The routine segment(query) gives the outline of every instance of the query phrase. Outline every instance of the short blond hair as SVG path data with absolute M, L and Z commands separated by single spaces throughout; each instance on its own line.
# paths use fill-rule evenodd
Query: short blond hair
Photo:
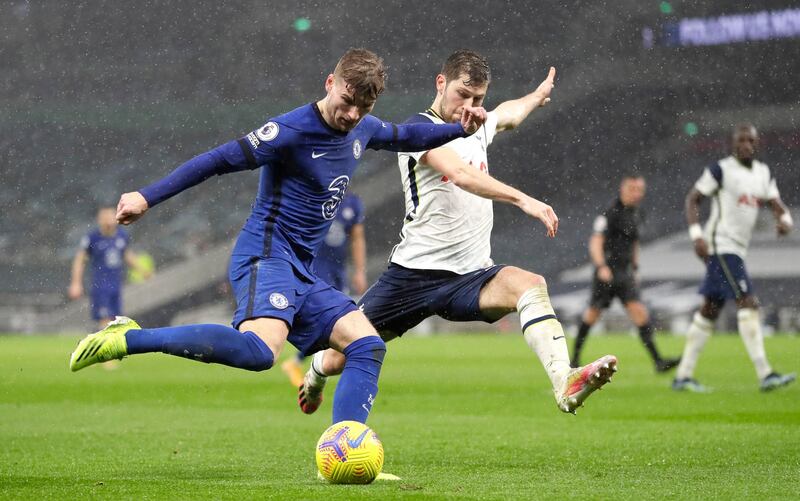
M 361 101 L 369 105 L 373 104 L 385 88 L 386 71 L 382 59 L 374 53 L 366 49 L 360 48 L 350 48 L 339 60 L 334 71 L 334 76 L 342 78 L 345 83 L 352 91 L 356 100 Z

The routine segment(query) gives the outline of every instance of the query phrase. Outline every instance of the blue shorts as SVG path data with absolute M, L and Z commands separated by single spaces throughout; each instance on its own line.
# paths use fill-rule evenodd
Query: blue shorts
M 305 355 L 327 348 L 330 334 L 337 320 L 357 308 L 350 298 L 318 278 L 309 278 L 296 271 L 290 262 L 280 259 L 235 255 L 230 258 L 229 279 L 238 304 L 232 324 L 235 329 L 245 320 L 265 317 L 282 319 L 289 327 L 288 341 Z
M 92 289 L 90 293 L 90 306 L 92 319 L 97 321 L 103 319 L 112 319 L 116 316 L 122 314 L 121 301 L 121 289 Z
M 410 269 L 391 263 L 388 268 L 377 281 L 364 295 L 359 302 L 359 306 L 373 325 L 379 332 L 387 331 L 400 335 L 418 324 L 424 319 L 434 315 L 453 321 L 476 321 L 494 322 L 498 318 L 488 318 L 479 309 L 479 297 L 482 287 L 496 275 L 505 265 L 498 265 L 462 275 L 447 271 Z
M 737 299 L 745 295 L 751 295 L 753 291 L 752 283 L 748 275 L 742 258 L 733 254 L 723 254 L 721 255 L 711 255 L 708 260 L 706 274 L 703 282 L 700 287 L 699 292 L 711 301 L 718 303 L 723 303 L 729 299 Z

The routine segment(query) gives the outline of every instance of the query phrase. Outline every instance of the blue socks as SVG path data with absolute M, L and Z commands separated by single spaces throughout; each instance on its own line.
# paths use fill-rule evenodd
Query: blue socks
M 238 368 L 254 371 L 268 370 L 274 363 L 274 355 L 269 347 L 257 335 L 249 331 L 243 333 L 230 327 L 213 324 L 199 324 L 182 326 L 135 330 L 130 330 L 125 334 L 129 354 L 160 352 L 209 363 L 218 363 Z
M 386 350 L 386 345 L 379 336 L 369 336 L 357 340 L 348 345 L 343 352 L 346 358 L 345 365 L 335 392 L 333 404 L 333 423 L 351 419 L 365 424 L 378 390 L 378 379 Z

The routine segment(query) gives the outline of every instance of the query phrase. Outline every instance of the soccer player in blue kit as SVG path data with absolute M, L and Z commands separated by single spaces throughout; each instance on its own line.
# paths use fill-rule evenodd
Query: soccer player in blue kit
M 139 271 L 146 279 L 152 272 L 141 268 L 129 247 L 129 235 L 117 225 L 114 207 L 101 207 L 97 213 L 97 227 L 93 229 L 81 239 L 80 247 L 73 260 L 71 268 L 71 280 L 68 292 L 69 298 L 75 300 L 84 295 L 83 278 L 87 260 L 90 267 L 90 306 L 92 319 L 96 321 L 101 329 L 122 313 L 121 295 L 125 277 L 125 264 Z
M 164 178 L 136 192 L 122 194 L 117 209 L 117 220 L 124 225 L 136 221 L 151 207 L 212 176 L 260 168 L 260 183 L 253 209 L 239 236 L 230 261 L 229 277 L 238 304 L 231 327 L 209 324 L 143 329 L 129 318 L 121 317 L 106 328 L 81 340 L 69 359 L 73 372 L 96 363 L 141 353 L 158 352 L 255 371 L 270 369 L 287 340 L 305 355 L 330 347 L 342 352 L 347 360 L 334 398 L 333 423 L 349 419 L 365 423 L 377 392 L 377 384 L 386 346 L 362 312 L 358 310 L 352 300 L 317 277 L 312 270 L 313 259 L 339 207 L 365 148 L 395 151 L 415 151 L 433 148 L 477 131 L 487 117 L 484 108 L 465 108 L 459 123 L 394 125 L 369 115 L 384 86 L 385 73 L 382 60 L 366 49 L 349 49 L 325 81 L 326 97 L 269 120 L 264 126 L 238 140 L 232 141 L 189 160 Z
M 364 208 L 362 200 L 355 193 L 348 193 L 342 202 L 338 212 L 321 246 L 314 262 L 314 270 L 317 276 L 337 289 L 343 292 L 358 296 L 364 293 L 367 287 L 366 272 L 366 243 L 364 233 Z M 348 286 L 347 264 L 348 260 L 348 250 L 351 257 L 352 277 Z

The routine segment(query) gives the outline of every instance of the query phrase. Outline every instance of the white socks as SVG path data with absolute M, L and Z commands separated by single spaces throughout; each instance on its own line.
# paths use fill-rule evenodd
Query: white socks
M 737 311 L 738 330 L 747 350 L 749 356 L 754 365 L 758 378 L 761 380 L 771 373 L 772 369 L 768 363 L 764 347 L 763 336 L 761 328 L 759 310 L 751 308 L 742 308 Z
M 693 319 L 686 336 L 687 337 L 685 347 L 682 355 L 681 360 L 676 372 L 676 379 L 693 378 L 695 368 L 698 358 L 711 334 L 713 326 L 713 322 L 699 314 L 699 312 L 695 312 Z
M 542 284 L 534 287 L 523 293 L 518 302 L 517 306 L 524 337 L 527 343 L 536 354 L 544 367 L 555 391 L 559 391 L 564 380 L 570 369 L 568 351 L 564 331 L 555 316 L 554 311 L 551 305 L 546 285 Z
M 309 374 L 312 380 L 312 385 L 317 386 L 324 385 L 326 381 L 327 375 L 323 371 L 323 361 L 325 350 L 320 350 L 313 355 L 310 368 L 307 374 Z

